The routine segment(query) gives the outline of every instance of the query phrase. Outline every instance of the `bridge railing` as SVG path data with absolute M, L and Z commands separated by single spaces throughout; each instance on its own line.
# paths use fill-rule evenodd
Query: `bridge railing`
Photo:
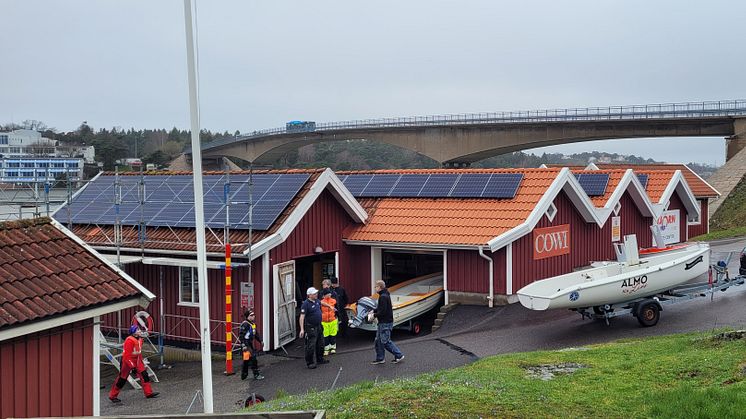
M 663 119 L 714 117 L 737 116 L 746 116 L 746 100 L 726 100 L 724 101 L 710 101 L 598 107 L 501 112 L 454 114 L 357 120 L 336 122 L 316 123 L 316 129 L 308 132 L 323 132 L 358 129 L 376 129 L 458 125 L 554 122 Z M 276 135 L 290 134 L 284 127 L 254 131 L 249 134 L 203 144 L 203 149 L 209 149 L 236 142 Z

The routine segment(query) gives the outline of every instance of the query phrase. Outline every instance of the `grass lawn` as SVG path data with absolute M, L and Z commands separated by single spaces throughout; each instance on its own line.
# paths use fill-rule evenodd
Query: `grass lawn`
M 694 237 L 690 240 L 697 241 L 709 241 L 722 239 L 729 238 L 741 237 L 746 236 L 746 226 L 741 227 L 737 227 L 723 230 L 711 231 L 710 233 Z
M 746 417 L 746 336 L 741 332 L 717 331 L 620 341 L 574 349 L 511 354 L 486 358 L 463 367 L 386 382 L 365 382 L 341 389 L 298 396 L 284 396 L 255 407 L 255 411 L 325 409 L 329 418 L 362 418 L 517 417 L 524 418 L 547 417 L 590 417 L 726 418 Z M 529 374 L 530 369 L 547 365 L 551 368 L 562 366 L 581 366 L 573 372 L 557 373 L 553 379 L 545 380 Z

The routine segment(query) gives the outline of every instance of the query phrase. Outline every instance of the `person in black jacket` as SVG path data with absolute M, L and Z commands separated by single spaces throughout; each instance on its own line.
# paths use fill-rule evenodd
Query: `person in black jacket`
M 347 337 L 348 316 L 345 308 L 349 302 L 348 297 L 345 290 L 339 285 L 339 281 L 337 277 L 332 277 L 331 280 L 332 289 L 336 292 L 337 296 L 336 298 L 337 306 L 337 313 L 339 320 L 339 335 L 343 337 Z
M 262 339 L 257 332 L 255 321 L 255 314 L 253 310 L 247 310 L 244 314 L 245 320 L 240 324 L 239 338 L 242 348 L 243 360 L 241 378 L 243 380 L 247 379 L 249 366 L 251 367 L 253 374 L 255 380 L 265 379 L 259 370 L 254 344 L 254 340 L 263 345 Z
M 375 310 L 369 314 L 369 321 L 376 317 L 378 320 L 377 331 L 375 341 L 375 345 L 376 359 L 370 364 L 381 364 L 385 363 L 385 349 L 394 355 L 393 363 L 398 363 L 405 358 L 403 354 L 393 341 L 391 341 L 391 334 L 393 327 L 393 310 L 390 295 L 383 280 L 377 280 L 375 287 L 376 291 L 379 295 L 377 306 Z

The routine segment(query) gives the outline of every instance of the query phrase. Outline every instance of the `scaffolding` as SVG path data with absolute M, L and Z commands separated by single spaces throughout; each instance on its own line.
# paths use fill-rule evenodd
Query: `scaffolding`
M 50 217 L 58 207 L 71 200 L 74 191 L 88 182 L 72 176 L 68 168 L 64 178 L 55 178 L 48 168 L 41 178 L 36 171 L 33 179 L 20 182 L 0 183 L 0 221 L 11 221 L 29 218 Z M 71 219 L 68 213 L 67 221 L 69 225 Z
M 177 235 L 172 226 L 149 226 L 144 211 L 146 204 L 156 204 L 165 208 L 174 203 L 194 205 L 193 201 L 183 199 L 180 193 L 188 186 L 188 182 L 179 182 L 176 187 L 172 187 L 173 179 L 184 179 L 183 174 L 161 175 L 162 180 L 155 184 L 146 182 L 146 173 L 141 170 L 136 174 L 122 174 L 117 169 L 114 173 L 114 180 L 111 202 L 114 206 L 114 224 L 100 222 L 84 224 L 90 225 L 103 234 L 108 244 L 116 249 L 116 264 L 121 268 L 126 263 L 123 259 L 123 252 L 131 253 L 137 247 L 140 252 L 140 260 L 145 260 L 146 244 L 149 234 L 164 230 L 169 231 L 176 241 L 156 240 L 160 244 L 181 245 L 188 244 Z M 226 166 L 222 179 L 204 192 L 206 196 L 218 197 L 217 188 L 221 183 L 223 188 L 221 203 L 225 210 L 225 217 L 222 224 L 222 241 L 217 228 L 206 225 L 207 230 L 219 247 L 226 248 L 231 246 L 231 228 L 238 226 L 248 231 L 248 242 L 240 242 L 233 245 L 248 247 L 248 264 L 233 264 L 233 266 L 248 266 L 249 282 L 252 277 L 251 245 L 253 237 L 253 168 L 249 168 L 247 181 L 231 179 L 231 170 Z M 188 341 L 193 339 L 188 337 L 175 335 L 169 332 L 184 324 L 189 324 L 192 329 L 199 333 L 198 319 L 187 316 L 167 314 L 163 311 L 164 301 L 163 270 L 161 266 L 159 279 L 160 293 L 159 333 L 152 333 L 158 340 L 158 350 L 161 357 L 161 366 L 163 366 L 163 356 L 164 338 L 176 338 Z M 211 334 L 221 326 L 230 331 L 233 339 L 230 346 L 232 354 L 240 349 L 236 324 L 226 318 L 226 322 L 211 320 L 209 329 Z M 248 223 L 231 224 L 230 217 L 231 211 L 238 205 L 246 205 L 248 212 Z M 160 200 L 156 193 L 161 188 L 168 189 L 174 196 L 174 200 Z M 122 327 L 121 312 L 118 312 L 116 331 L 118 342 L 122 342 L 121 331 L 127 328 Z M 238 195 L 243 187 L 247 188 L 248 200 L 237 200 Z M 139 211 L 137 223 L 124 223 L 125 218 L 132 219 L 133 211 Z M 137 208 L 126 214 L 122 214 L 122 207 L 132 208 L 127 204 L 136 204 Z M 113 237 L 109 236 L 106 232 L 109 226 L 113 227 Z M 169 330 L 166 325 L 167 319 L 172 323 Z M 233 185 L 242 185 L 233 191 Z M 212 340 L 213 344 L 226 343 Z

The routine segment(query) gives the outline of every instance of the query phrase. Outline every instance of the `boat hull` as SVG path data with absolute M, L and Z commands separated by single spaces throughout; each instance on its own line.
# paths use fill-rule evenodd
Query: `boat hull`
M 709 268 L 709 246 L 701 244 L 690 245 L 687 250 L 646 257 L 638 264 L 630 265 L 623 262 L 609 262 L 593 268 L 534 282 L 519 290 L 517 294 L 522 305 L 533 310 L 543 310 L 559 308 L 583 308 L 623 302 L 658 294 L 670 290 L 707 272 Z
M 392 303 L 394 322 L 393 320 L 394 327 L 414 319 L 419 316 L 426 313 L 439 305 L 443 297 L 443 274 L 433 274 L 407 281 L 404 283 L 389 288 Z M 363 322 L 355 327 L 356 328 L 369 331 L 377 331 L 377 326 L 375 323 Z M 352 304 L 347 307 L 348 316 L 351 320 L 357 316 L 356 304 Z M 369 297 L 377 301 L 378 294 Z

